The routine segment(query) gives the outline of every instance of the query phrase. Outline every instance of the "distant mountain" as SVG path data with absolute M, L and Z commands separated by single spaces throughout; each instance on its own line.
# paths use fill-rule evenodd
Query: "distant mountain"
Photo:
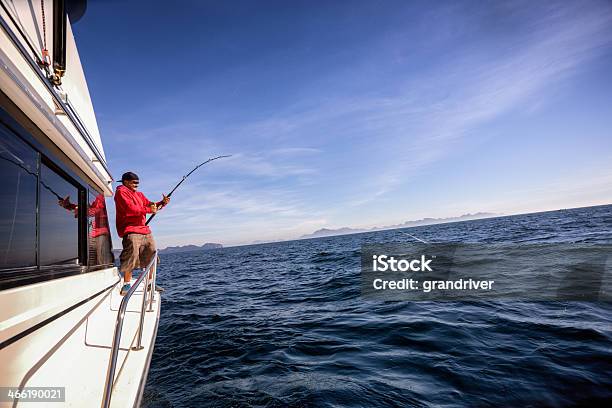
M 374 227 L 370 229 L 355 229 L 347 227 L 336 229 L 323 228 L 316 231 L 311 234 L 307 234 L 300 237 L 300 239 L 316 238 L 357 233 L 363 232 L 383 230 L 403 228 L 418 226 L 430 225 L 462 221 L 474 220 L 499 216 L 498 214 L 482 212 L 472 214 L 468 213 L 457 217 L 437 218 L 425 218 L 418 220 L 405 221 L 404 223 L 380 227 Z
M 335 229 L 331 229 L 323 228 L 316 231 L 311 234 L 307 234 L 300 237 L 300 239 L 314 238 L 341 235 L 356 233 L 363 232 L 367 231 L 367 230 L 344 227 L 344 228 Z
M 468 213 L 457 217 L 437 218 L 425 218 L 418 220 L 407 221 L 403 223 L 389 226 L 381 227 L 380 228 L 376 227 L 375 229 L 390 229 L 403 228 L 417 226 L 440 224 L 445 223 L 489 218 L 499 216 L 499 214 L 483 212 L 480 212 L 472 214 Z
M 176 246 L 171 246 L 161 250 L 158 252 L 161 254 L 175 253 L 192 251 L 199 250 L 210 250 L 214 249 L 223 248 L 223 244 L 213 243 L 206 243 L 201 246 L 194 245 Z

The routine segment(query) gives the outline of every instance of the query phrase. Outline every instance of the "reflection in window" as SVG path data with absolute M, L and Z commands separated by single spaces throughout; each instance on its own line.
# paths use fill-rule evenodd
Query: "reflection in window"
M 40 265 L 71 264 L 78 264 L 78 189 L 45 165 L 41 163 L 40 204 Z
M 0 188 L 0 268 L 11 268 L 31 266 L 36 265 L 36 207 L 37 173 L 37 153 L 16 137 L 5 130 L 0 128 L 0 175 L 2 182 L 2 188 Z
M 112 246 L 106 208 L 105 198 L 103 194 L 99 194 L 93 190 L 89 192 L 88 224 L 89 244 L 89 266 L 110 264 L 114 262 L 114 258 L 112 252 Z

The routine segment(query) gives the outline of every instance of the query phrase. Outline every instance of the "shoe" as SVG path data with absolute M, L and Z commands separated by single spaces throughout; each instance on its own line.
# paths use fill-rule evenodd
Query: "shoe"
M 120 295 L 122 296 L 126 295 L 129 290 L 130 290 L 131 286 L 129 283 L 125 283 L 127 284 L 124 284 L 120 291 Z

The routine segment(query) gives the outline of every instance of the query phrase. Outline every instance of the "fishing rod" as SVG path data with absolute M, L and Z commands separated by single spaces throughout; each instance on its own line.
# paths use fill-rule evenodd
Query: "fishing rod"
M 23 160 L 19 159 L 18 157 L 7 151 L 2 151 L 1 153 L 7 153 L 12 156 L 16 160 L 12 160 L 8 158 L 0 156 L 0 159 L 7 161 L 21 168 L 28 173 L 34 177 L 38 177 L 37 173 L 30 170 L 25 166 Z M 42 186 L 54 195 L 58 200 L 63 201 L 69 198 L 69 196 L 65 197 L 60 196 L 60 195 L 44 182 L 41 177 L 40 182 Z
M 199 168 L 204 165 L 210 162 L 218 159 L 223 158 L 231 157 L 231 155 L 223 155 L 211 158 L 210 158 L 202 163 L 201 163 L 194 168 L 181 179 L 174 187 L 166 197 L 170 197 L 177 188 L 194 172 Z M 146 222 L 145 225 L 148 225 L 151 221 L 156 215 L 158 213 L 153 213 Z

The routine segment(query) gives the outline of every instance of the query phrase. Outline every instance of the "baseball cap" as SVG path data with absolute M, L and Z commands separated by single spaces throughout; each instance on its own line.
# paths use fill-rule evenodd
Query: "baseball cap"
M 132 172 L 127 172 L 123 174 L 121 180 L 118 180 L 118 182 L 128 181 L 139 180 L 139 179 L 138 175 Z

